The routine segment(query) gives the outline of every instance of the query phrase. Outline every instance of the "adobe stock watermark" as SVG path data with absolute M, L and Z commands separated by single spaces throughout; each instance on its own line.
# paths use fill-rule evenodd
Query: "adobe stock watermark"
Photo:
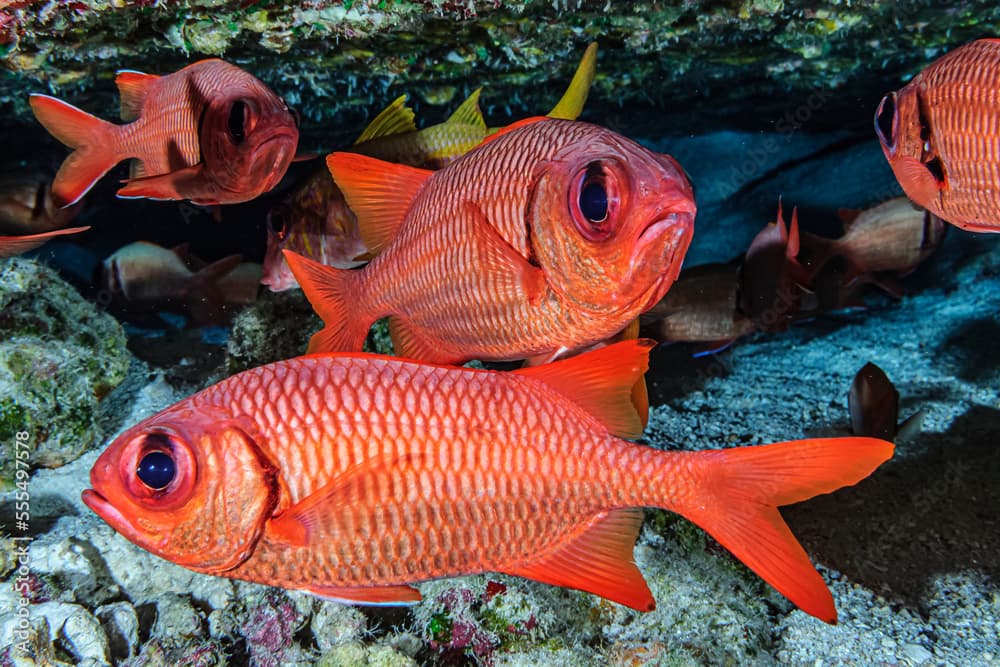
M 15 509 L 14 513 L 13 538 L 15 544 L 16 566 L 14 577 L 14 589 L 17 594 L 16 622 L 13 632 L 14 648 L 22 655 L 29 655 L 31 632 L 30 612 L 32 576 L 30 571 L 31 513 L 31 501 L 29 485 L 30 471 L 30 432 L 18 430 L 15 434 L 14 449 L 15 470 L 14 481 L 15 489 L 14 493 Z

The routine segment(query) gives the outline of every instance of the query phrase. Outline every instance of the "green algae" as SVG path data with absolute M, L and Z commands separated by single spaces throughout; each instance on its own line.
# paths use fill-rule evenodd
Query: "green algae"
M 126 338 L 118 322 L 84 299 L 50 269 L 31 261 L 15 258 L 0 262 L 0 401 L 0 441 L 4 458 L 0 463 L 0 486 L 9 486 L 13 469 L 13 444 L 18 432 L 27 435 L 30 466 L 56 467 L 73 460 L 98 443 L 103 434 L 97 420 L 98 401 L 124 379 L 131 356 L 126 349 Z

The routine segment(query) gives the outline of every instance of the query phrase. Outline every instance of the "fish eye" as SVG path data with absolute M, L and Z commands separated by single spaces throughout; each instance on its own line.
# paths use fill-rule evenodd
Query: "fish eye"
M 894 92 L 884 96 L 880 103 L 875 116 L 875 130 L 882 145 L 891 152 L 895 151 L 896 143 L 897 109 L 896 100 L 896 93 Z
M 287 234 L 288 228 L 288 218 L 286 206 L 279 205 L 269 211 L 266 218 L 269 232 L 276 236 L 280 240 L 284 240 Z
M 608 208 L 608 203 L 607 194 L 603 184 L 597 181 L 587 181 L 583 186 L 580 193 L 579 202 L 580 209 L 586 219 L 590 222 L 595 224 L 602 222 L 607 218 Z
M 155 490 L 161 490 L 165 488 L 174 480 L 176 473 L 176 464 L 171 455 L 162 451 L 151 451 L 141 458 L 137 466 L 136 473 L 140 480 L 147 486 Z
M 236 100 L 230 108 L 227 125 L 229 136 L 235 145 L 241 145 L 247 136 L 253 129 L 255 122 L 251 107 L 244 100 Z
M 594 242 L 606 241 L 614 232 L 614 215 L 618 202 L 614 173 L 608 170 L 600 163 L 595 162 L 590 164 L 577 175 L 570 192 L 570 211 L 578 229 L 587 240 Z

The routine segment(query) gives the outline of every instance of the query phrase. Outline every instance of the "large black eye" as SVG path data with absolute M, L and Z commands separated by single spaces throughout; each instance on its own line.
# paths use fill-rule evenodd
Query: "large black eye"
M 143 456 L 137 467 L 136 474 L 145 485 L 155 490 L 160 490 L 167 487 L 174 479 L 176 472 L 176 465 L 174 459 L 167 453 L 160 451 L 153 451 Z
M 895 148 L 896 106 L 896 93 L 889 93 L 882 99 L 875 116 L 875 130 L 881 143 L 887 148 L 891 150 Z
M 608 211 L 608 200 L 607 193 L 602 183 L 595 181 L 589 181 L 584 184 L 580 192 L 579 201 L 580 211 L 590 223 L 598 223 L 602 222 L 606 219 Z
M 269 231 L 276 236 L 279 240 L 283 240 L 287 232 L 289 213 L 285 205 L 278 205 L 269 211 L 267 215 L 267 223 Z
M 235 144 L 240 145 L 245 139 L 246 104 L 242 101 L 238 100 L 232 104 L 228 118 L 228 130 L 230 137 Z

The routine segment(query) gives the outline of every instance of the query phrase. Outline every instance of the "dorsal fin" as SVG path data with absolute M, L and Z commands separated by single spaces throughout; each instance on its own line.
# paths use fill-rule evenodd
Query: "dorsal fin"
M 120 98 L 120 114 L 122 120 L 128 122 L 133 121 L 139 117 L 147 94 L 151 85 L 161 77 L 132 70 L 119 70 L 116 74 L 115 83 L 119 90 Z
M 377 138 L 407 132 L 416 131 L 415 120 L 415 115 L 412 109 L 405 105 L 407 97 L 405 94 L 398 97 L 372 120 L 355 142 L 356 145 Z
M 327 157 L 327 165 L 336 184 L 342 191 L 348 204 L 357 217 L 360 235 L 365 245 L 370 251 L 377 253 L 394 238 L 414 199 L 433 172 L 404 165 L 396 164 L 354 153 L 334 152 Z
M 519 128 L 539 122 L 552 119 L 546 116 L 536 116 L 527 118 L 517 121 L 495 131 L 484 139 L 480 145 L 483 145 Z
M 643 518 L 642 509 L 629 508 L 602 512 L 581 527 L 552 552 L 533 562 L 509 568 L 505 572 L 550 584 L 586 591 L 641 611 L 652 611 L 655 607 L 655 601 L 641 573 L 634 562 L 633 550 Z
M 551 118 L 557 118 L 569 120 L 576 120 L 581 113 L 586 102 L 595 74 L 597 45 L 595 41 L 588 46 L 568 87 L 563 96 L 556 105 L 547 115 Z
M 631 439 L 642 437 L 643 421 L 632 399 L 632 389 L 648 368 L 648 355 L 655 342 L 647 339 L 640 339 L 621 342 L 563 360 L 541 366 L 518 369 L 514 373 L 533 377 L 549 385 L 575 402 L 595 417 L 615 436 Z
M 449 117 L 446 122 L 456 124 L 471 125 L 485 129 L 486 124 L 479 106 L 479 100 L 482 89 L 481 87 L 475 90 Z

